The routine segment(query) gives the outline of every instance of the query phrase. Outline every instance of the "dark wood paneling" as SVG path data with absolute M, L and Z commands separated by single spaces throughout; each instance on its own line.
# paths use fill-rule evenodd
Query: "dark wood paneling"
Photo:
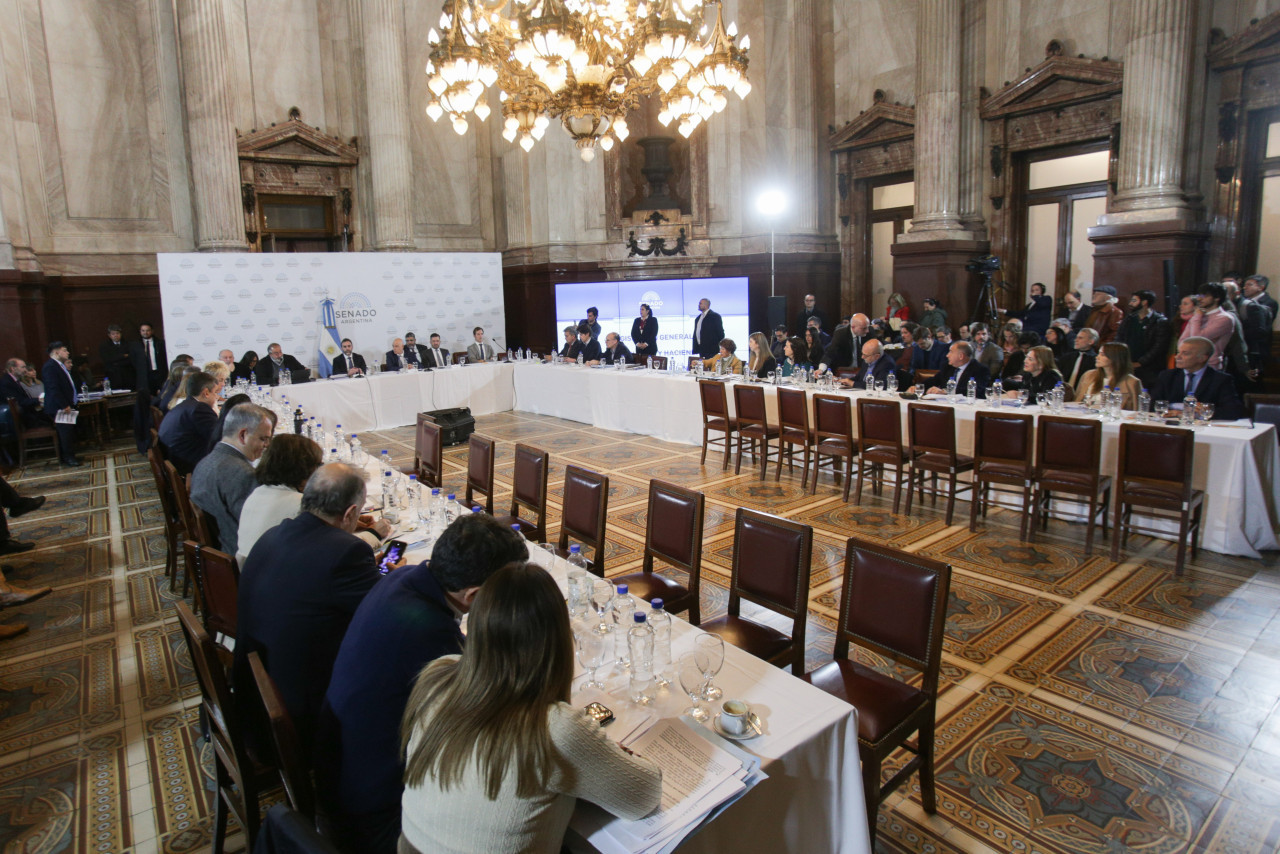
M 1182 296 L 1192 292 L 1207 278 L 1209 228 L 1205 226 L 1189 228 L 1178 221 L 1107 226 L 1096 226 L 1088 230 L 1089 239 L 1094 245 L 1094 285 L 1111 285 L 1123 299 L 1138 289 L 1152 289 L 1159 298 L 1160 310 L 1164 309 L 1163 261 L 1174 261 L 1175 280 Z

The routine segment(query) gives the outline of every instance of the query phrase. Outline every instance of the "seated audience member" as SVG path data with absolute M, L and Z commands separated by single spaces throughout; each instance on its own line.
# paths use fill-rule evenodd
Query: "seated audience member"
M 42 495 L 24 497 L 2 477 L 0 477 L 0 506 L 9 511 L 9 517 L 15 519 L 38 509 L 46 503 L 46 497 Z M 0 555 L 16 554 L 29 551 L 35 547 L 35 543 L 20 541 L 12 537 L 4 513 L 0 511 Z M 3 592 L 0 592 L 0 607 L 11 603 L 3 601 Z
M 1009 317 L 1020 319 L 1023 323 L 1025 331 L 1034 332 L 1042 336 L 1047 329 L 1051 319 L 1053 304 L 1053 299 L 1046 294 L 1046 289 L 1044 283 L 1036 282 L 1030 286 L 1030 300 L 1022 309 L 1010 312 Z
M 1062 381 L 1065 401 L 1074 400 L 1074 390 L 1064 382 L 1061 374 L 1056 368 L 1056 363 L 1052 349 L 1043 345 L 1033 347 L 1026 353 L 1021 375 L 1004 383 L 1006 398 L 1017 398 L 1020 390 L 1028 391 L 1028 402 L 1035 405 L 1040 395 L 1050 392 Z
M 1137 410 L 1138 397 L 1142 390 L 1142 383 L 1132 372 L 1131 359 L 1127 345 L 1117 342 L 1110 342 L 1102 346 L 1095 359 L 1095 368 L 1081 377 L 1076 386 L 1076 399 L 1083 400 L 1089 395 L 1099 393 L 1105 388 L 1122 393 L 1122 408 L 1128 410 Z
M 574 644 L 563 596 L 548 572 L 532 564 L 516 563 L 499 570 L 480 590 L 469 615 L 467 643 L 461 656 L 436 659 L 416 680 L 401 729 L 407 753 L 403 805 L 401 854 L 447 851 L 504 852 L 558 852 L 577 798 L 585 799 L 622 818 L 636 820 L 659 806 L 663 777 L 656 765 L 615 745 L 595 722 L 570 703 Z
M 896 368 L 906 371 L 912 371 L 920 369 L 938 369 L 942 363 L 944 355 L 944 348 L 935 348 L 932 330 L 913 323 L 906 323 L 900 331 L 903 348 L 896 360 Z
M 808 321 L 805 328 L 811 328 L 816 331 L 818 339 L 824 348 L 830 344 L 832 336 L 823 329 L 822 324 L 822 320 L 817 316 L 811 316 Z
M 275 386 L 280 383 L 282 374 L 286 372 L 305 371 L 304 366 L 295 358 L 291 355 L 283 354 L 281 344 L 273 343 L 268 346 L 268 358 L 259 361 L 254 370 L 258 384 Z
M 971 341 L 971 334 L 969 324 L 963 324 L 957 328 L 957 340 L 967 341 Z
M 163 411 L 167 411 L 171 402 L 182 384 L 188 366 L 185 361 L 177 360 L 171 365 L 167 377 L 152 403 Z
M 408 364 L 414 365 L 421 369 L 425 367 L 426 355 L 426 346 L 416 344 L 416 335 L 412 332 L 407 332 L 404 338 L 405 352 L 405 358 Z
M 884 384 L 887 378 L 895 369 L 896 365 L 894 358 L 885 352 L 882 343 L 878 340 L 872 339 L 865 342 L 862 346 L 862 362 L 866 368 L 860 368 L 855 379 L 844 378 L 839 381 L 844 386 L 865 390 L 871 387 L 872 382 Z
M 1040 335 L 1033 332 L 1023 332 L 1018 334 L 1018 349 L 1006 357 L 1000 377 L 1002 382 L 1020 376 L 1023 372 L 1026 353 L 1032 348 L 1041 344 Z
M 929 298 L 925 298 L 922 302 L 924 310 L 919 320 L 919 325 L 936 330 L 947 325 L 947 313 L 944 309 L 940 308 L 936 300 Z
M 1191 336 L 1179 341 L 1175 357 L 1175 368 L 1166 370 L 1160 374 L 1150 392 L 1152 400 L 1168 400 L 1171 409 L 1180 409 L 1185 398 L 1191 394 L 1199 402 L 1214 405 L 1214 420 L 1235 420 L 1244 416 L 1245 409 L 1236 389 L 1234 379 L 1227 373 L 1213 369 L 1208 363 L 1214 352 L 1213 342 L 1203 337 Z
M 209 449 L 212 450 L 221 440 L 226 419 L 233 408 L 243 403 L 251 403 L 251 398 L 249 394 L 239 393 L 231 396 L 223 402 L 218 415 L 218 421 L 211 438 Z M 273 431 L 275 424 L 275 418 L 272 418 Z M 274 412 L 269 413 L 274 417 Z
M 1057 325 L 1059 321 L 1055 321 L 1045 332 L 1045 343 L 1053 352 L 1056 359 L 1063 359 L 1071 350 L 1069 331 L 1066 333 Z
M 1004 353 L 1002 349 L 990 340 L 990 331 L 985 323 L 974 323 L 969 326 L 971 344 L 973 349 L 973 358 L 985 367 L 992 378 L 998 376 L 1002 370 L 1004 358 Z
M 213 520 L 217 527 L 220 550 L 233 557 L 238 552 L 238 526 L 243 504 L 256 485 L 252 462 L 259 458 L 271 438 L 273 426 L 269 411 L 249 402 L 234 407 L 224 421 L 221 441 L 196 465 L 191 478 L 190 500 Z
M 448 366 L 450 354 L 448 350 L 441 347 L 441 336 L 437 333 L 433 333 L 430 337 L 430 346 L 427 350 L 425 360 L 426 367 L 431 368 L 444 368 Z
M 575 361 L 580 350 L 577 334 L 577 327 L 570 325 L 563 328 L 564 342 L 562 348 L 555 354 L 567 361 Z M 552 357 L 548 356 L 546 360 L 550 361 Z
M 585 364 L 599 364 L 600 358 L 600 344 L 593 336 L 590 325 L 584 322 L 577 327 L 577 333 L 582 357 Z
M 188 393 L 188 383 L 191 377 L 200 372 L 198 369 L 189 366 L 182 369 L 180 377 L 175 390 L 164 409 L 169 412 L 173 411 L 187 399 Z
M 121 326 L 112 323 L 107 329 L 107 340 L 102 342 L 99 347 L 99 357 L 104 367 L 104 374 L 113 389 L 121 390 L 131 388 L 135 374 L 133 370 L 133 358 L 129 347 L 123 343 Z
M 821 338 L 820 330 L 811 326 L 806 326 L 803 333 L 803 354 L 802 362 L 816 367 L 824 361 L 826 347 Z
M 621 340 L 617 333 L 611 332 L 606 335 L 606 346 L 601 355 L 601 361 L 607 365 L 613 365 L 619 363 L 627 364 L 633 361 L 632 354 Z
M 1065 383 L 1075 389 L 1081 377 L 1094 368 L 1097 352 L 1094 348 L 1097 340 L 1097 333 L 1093 330 L 1086 327 L 1076 332 L 1073 350 L 1064 358 L 1061 368 Z
M 357 609 L 336 658 L 317 729 L 317 794 L 330 821 L 331 834 L 341 850 L 369 854 L 394 854 L 400 831 L 404 768 L 399 729 L 414 681 L 424 666 L 442 656 L 460 653 L 464 645 L 459 620 L 468 612 L 482 584 L 502 566 L 528 558 L 525 540 L 484 514 L 463 516 L 452 523 L 436 542 L 427 561 L 398 570 L 374 588 Z
M 973 347 L 969 342 L 959 341 L 952 344 L 947 355 L 947 366 L 939 371 L 931 380 L 932 385 L 927 390 L 927 394 L 945 394 L 948 381 L 954 377 L 957 381 L 957 395 L 966 396 L 969 380 L 976 381 L 977 398 L 984 398 L 991 382 L 991 376 L 985 367 L 973 358 Z M 920 385 L 916 385 L 909 390 L 914 393 L 921 393 Z
M 909 310 L 904 295 L 894 292 L 889 295 L 884 321 L 887 328 L 895 330 L 909 320 Z
M 218 360 L 228 368 L 229 375 L 235 368 L 235 361 L 233 352 L 229 349 L 224 349 L 219 352 Z
M 778 325 L 774 331 L 774 338 L 770 343 L 770 350 L 777 363 L 781 364 L 785 358 L 785 346 L 788 338 L 786 325 Z
M 1000 340 L 998 345 L 1003 352 L 1004 360 L 1007 361 L 1010 355 L 1020 352 L 1019 347 L 1018 340 L 1021 333 L 1021 326 L 1013 321 L 1009 321 L 1002 326 L 1000 332 Z
M 391 372 L 399 371 L 405 368 L 408 363 L 405 357 L 405 348 L 403 339 L 399 338 L 395 338 L 392 343 L 392 349 L 385 353 L 384 362 L 384 370 Z
M 350 377 L 363 376 L 367 371 L 367 366 L 364 357 L 360 354 L 354 352 L 353 342 L 348 338 L 343 338 L 340 343 L 342 352 L 333 359 L 331 367 L 331 376 L 346 376 Z
M 214 377 L 217 382 L 215 391 L 220 398 L 223 389 L 230 378 L 231 370 L 222 360 L 207 362 L 200 370 Z
M 23 384 L 28 372 L 28 366 L 23 359 L 15 357 L 7 360 L 4 374 L 0 374 L 0 407 L 7 409 L 7 400 L 11 398 L 16 401 L 22 414 L 23 424 L 28 427 L 48 425 L 50 418 L 44 414 L 42 404 L 39 400 L 28 393 L 28 386 Z
M 316 723 L 343 636 L 356 609 L 381 577 L 370 545 L 354 535 L 366 496 L 364 472 L 344 463 L 331 463 L 316 470 L 305 487 L 298 516 L 284 521 L 262 535 L 250 553 L 240 576 L 237 605 L 237 627 L 233 675 L 237 697 L 255 696 L 256 688 L 248 660 L 249 653 L 258 651 L 293 720 L 305 764 L 311 765 Z M 261 738 L 252 703 L 243 703 L 238 710 L 249 731 Z
M 719 373 L 721 363 L 725 365 L 724 372 L 731 374 L 742 374 L 743 363 L 736 355 L 736 342 L 728 338 L 723 338 L 719 345 L 719 351 L 714 357 L 707 359 L 702 362 L 704 369 L 711 373 Z
M 77 402 L 76 386 L 64 361 L 68 351 L 66 345 L 59 341 L 53 341 L 47 347 L 48 359 L 41 369 L 44 391 L 43 407 L 46 416 L 55 421 L 59 412 L 71 413 Z M 76 425 L 55 423 L 54 428 L 57 434 L 62 465 L 77 467 L 82 463 L 75 457 Z
M 484 362 L 496 360 L 497 350 L 491 342 L 485 340 L 483 328 L 478 326 L 473 329 L 473 341 L 467 348 L 467 362 Z
M 780 366 L 780 371 L 784 377 L 790 377 L 794 372 L 796 368 L 812 364 L 807 361 L 807 348 L 802 339 L 795 337 L 790 337 L 783 348 L 785 357 Z
M 255 351 L 250 350 L 245 352 L 240 361 L 236 363 L 235 367 L 232 373 L 234 381 L 245 380 L 251 382 L 255 381 L 254 369 L 258 362 L 258 357 Z
M 184 476 L 191 473 L 199 462 L 210 452 L 219 418 L 215 408 L 218 398 L 217 391 L 219 384 L 213 376 L 204 372 L 195 372 L 187 380 L 187 394 L 183 401 L 174 407 L 162 422 L 158 432 L 160 441 L 169 460 L 173 463 L 179 474 Z
M 642 303 L 639 308 L 640 314 L 633 321 L 631 336 L 637 355 L 646 359 L 650 356 L 658 355 L 658 348 L 657 344 L 659 328 L 658 320 L 652 316 L 652 310 L 648 304 Z
M 943 349 L 944 355 L 946 351 L 953 342 L 951 329 L 945 325 L 934 328 L 934 337 L 936 343 L 944 345 Z M 942 360 L 945 362 L 945 358 Z
M 748 366 L 749 373 L 759 379 L 766 379 L 770 373 L 776 373 L 777 364 L 769 348 L 769 341 L 763 333 L 752 333 L 748 340 L 749 353 Z
M 921 327 L 920 335 L 915 342 L 921 351 L 922 358 L 921 363 L 913 366 L 912 370 L 940 370 L 946 362 L 946 355 L 951 342 L 950 337 L 950 330 L 944 326 L 935 331 L 931 330 L 927 327 Z

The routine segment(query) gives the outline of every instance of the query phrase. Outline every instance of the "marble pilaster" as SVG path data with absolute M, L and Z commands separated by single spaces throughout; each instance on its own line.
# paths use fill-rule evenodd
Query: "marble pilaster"
M 224 4 L 219 0 L 178 0 L 177 9 L 186 102 L 187 137 L 189 141 L 195 217 L 196 248 L 200 251 L 246 251 L 237 154 L 228 88 L 227 47 Z
M 364 69 L 367 153 L 370 166 L 370 190 L 366 197 L 372 234 L 370 248 L 376 251 L 412 251 L 416 248 L 413 237 L 412 186 L 412 152 L 409 122 L 409 104 L 403 39 L 405 31 L 404 10 L 401 0 L 360 0 Z
M 985 232 L 983 213 L 985 178 L 986 174 L 983 153 L 983 124 L 979 114 L 981 82 L 985 73 L 985 52 L 984 48 L 985 16 L 983 0 L 962 0 L 962 53 L 959 148 L 959 170 L 960 174 L 959 217 L 964 229 L 977 235 Z

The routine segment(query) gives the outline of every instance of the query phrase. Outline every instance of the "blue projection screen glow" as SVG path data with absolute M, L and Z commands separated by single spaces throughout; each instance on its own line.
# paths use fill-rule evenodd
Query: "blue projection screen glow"
M 739 355 L 746 353 L 749 330 L 748 307 L 748 281 L 745 277 L 559 284 L 555 286 L 557 327 L 554 339 L 558 347 L 563 345 L 563 328 L 586 318 L 587 307 L 595 306 L 599 311 L 598 321 L 601 327 L 601 345 L 609 332 L 617 332 L 631 351 L 636 351 L 630 335 L 633 321 L 639 316 L 639 304 L 647 302 L 659 324 L 658 355 L 685 357 L 692 353 L 692 337 L 699 301 L 704 298 L 711 301 L 711 309 L 722 316 L 726 337 L 734 340 Z

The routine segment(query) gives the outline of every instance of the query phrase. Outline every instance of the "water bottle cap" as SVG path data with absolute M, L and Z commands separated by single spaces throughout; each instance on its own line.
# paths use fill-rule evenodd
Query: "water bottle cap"
M 577 543 L 570 546 L 570 553 L 575 554 L 580 552 L 580 547 Z
M 410 482 L 416 482 L 418 478 L 416 474 L 411 474 L 408 476 Z
M 520 534 L 521 530 L 521 526 L 518 524 L 512 524 L 510 527 L 515 533 Z
M 627 584 L 618 584 L 616 590 L 619 595 L 626 595 L 629 589 Z
M 432 495 L 437 497 L 440 493 L 442 491 L 438 488 L 433 488 L 432 491 Z
M 483 512 L 483 508 L 477 505 L 471 508 L 473 514 L 478 514 Z
M 357 438 L 358 438 L 356 433 L 352 433 L 351 436 L 352 440 L 357 440 Z
M 657 610 L 662 610 L 664 607 L 664 600 L 661 598 L 655 598 L 651 600 L 651 608 L 656 611 Z
M 336 424 L 336 430 L 341 431 L 341 424 L 339 423 L 340 424 Z
M 386 477 L 390 477 L 393 473 L 389 470 L 384 472 L 384 476 Z
M 642 612 L 635 612 L 633 615 L 634 622 L 638 624 L 643 624 L 646 620 L 646 614 Z
M 337 452 L 336 448 L 331 448 L 331 453 L 336 454 Z
M 456 494 L 450 493 L 447 497 L 450 502 L 454 501 L 456 498 Z

